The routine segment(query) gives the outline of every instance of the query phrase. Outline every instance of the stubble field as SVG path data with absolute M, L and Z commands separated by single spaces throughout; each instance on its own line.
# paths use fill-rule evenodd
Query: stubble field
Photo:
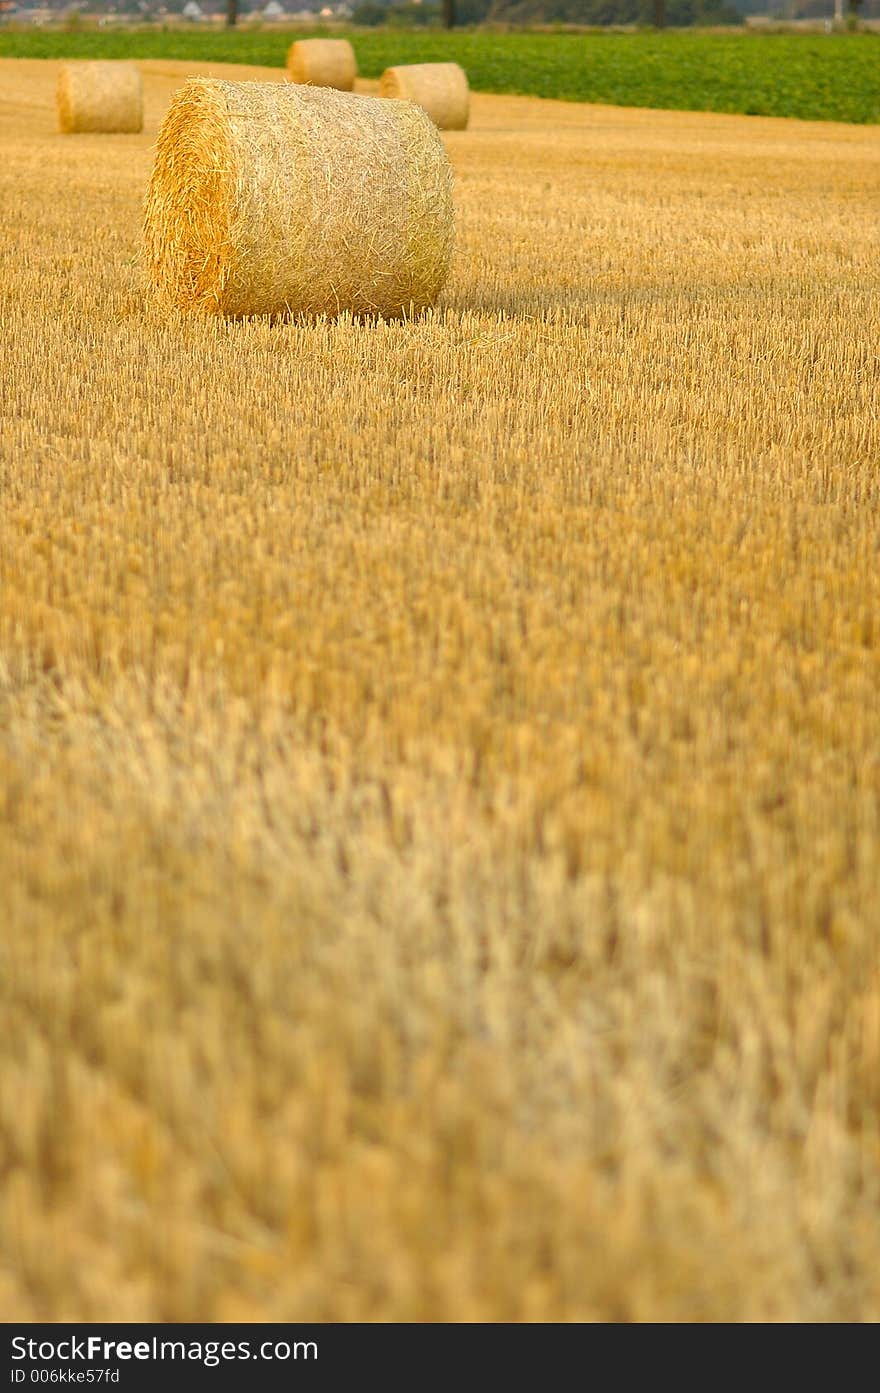
M 144 62 L 148 121 L 143 137 L 56 136 L 53 63 L 0 61 L 0 1311 L 5 1319 L 880 1319 L 880 453 L 878 131 L 737 117 L 631 111 L 477 95 L 472 130 L 446 137 L 457 178 L 459 254 L 440 308 L 412 324 L 169 321 L 152 308 L 138 265 L 140 207 L 158 122 L 187 65 Z

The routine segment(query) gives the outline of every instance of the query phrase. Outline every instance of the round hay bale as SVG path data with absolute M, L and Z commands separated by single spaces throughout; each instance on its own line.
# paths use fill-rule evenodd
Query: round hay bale
M 349 41 L 340 39 L 310 39 L 295 42 L 289 47 L 287 58 L 287 72 L 289 80 L 294 83 L 333 88 L 344 91 L 352 91 L 357 73 L 357 64 L 354 51 Z
M 230 315 L 373 313 L 391 316 L 414 312 L 434 302 L 446 279 L 453 241 L 452 175 L 440 136 L 419 107 L 317 88 L 196 78 L 176 93 L 160 130 L 144 213 L 145 267 L 162 301 L 181 310 Z
M 397 66 L 386 69 L 380 80 L 379 93 L 381 97 L 414 101 L 426 111 L 436 126 L 441 129 L 466 129 L 469 117 L 469 88 L 466 74 L 459 64 L 448 62 Z
M 108 61 L 84 61 L 63 64 L 59 73 L 56 92 L 60 131 L 64 133 L 137 133 L 143 129 L 143 103 L 141 74 L 133 63 Z

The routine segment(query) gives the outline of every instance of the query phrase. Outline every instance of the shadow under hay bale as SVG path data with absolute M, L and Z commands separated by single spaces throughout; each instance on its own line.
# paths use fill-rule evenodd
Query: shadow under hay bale
M 341 313 L 395 315 L 414 313 L 434 303 L 447 277 L 453 246 L 452 174 L 440 137 L 425 113 L 413 104 L 290 85 L 192 79 L 175 95 L 161 129 L 144 214 L 145 266 L 162 303 L 183 310 L 232 316 Z
M 343 91 L 352 91 L 357 73 L 357 61 L 351 44 L 347 40 L 335 39 L 311 39 L 294 42 L 289 48 L 287 58 L 287 76 L 292 83 L 333 88 Z
M 449 62 L 397 66 L 386 69 L 380 80 L 378 93 L 381 97 L 414 101 L 424 109 L 439 129 L 466 129 L 469 117 L 470 93 L 466 74 L 458 64 Z
M 84 61 L 64 64 L 59 73 L 56 92 L 59 126 L 62 133 L 139 133 L 143 127 L 143 102 L 141 74 L 133 63 L 106 61 Z

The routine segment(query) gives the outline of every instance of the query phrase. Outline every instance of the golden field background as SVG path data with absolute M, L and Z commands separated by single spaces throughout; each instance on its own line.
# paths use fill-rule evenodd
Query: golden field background
M 476 95 L 471 130 L 446 137 L 457 178 L 460 253 L 440 307 L 416 323 L 230 323 L 163 319 L 149 302 L 138 266 L 140 208 L 158 122 L 186 66 L 145 62 L 147 126 L 143 137 L 56 136 L 53 63 L 0 62 L 0 912 L 0 1315 L 10 1319 L 880 1319 L 880 373 L 880 131 L 724 116 L 639 112 Z

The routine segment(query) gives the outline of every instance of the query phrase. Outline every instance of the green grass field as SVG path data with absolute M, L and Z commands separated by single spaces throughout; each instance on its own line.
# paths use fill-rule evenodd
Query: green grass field
M 691 32 L 655 33 L 412 32 L 386 29 L 350 32 L 363 77 L 377 77 L 391 63 L 454 59 L 465 66 L 474 89 L 631 106 L 715 111 L 864 123 L 880 122 L 880 38 L 873 34 L 727 34 Z M 123 57 L 223 61 L 282 66 L 289 42 L 308 31 L 249 31 L 208 33 L 184 30 L 140 30 L 121 32 L 11 32 L 0 35 L 0 57 Z

